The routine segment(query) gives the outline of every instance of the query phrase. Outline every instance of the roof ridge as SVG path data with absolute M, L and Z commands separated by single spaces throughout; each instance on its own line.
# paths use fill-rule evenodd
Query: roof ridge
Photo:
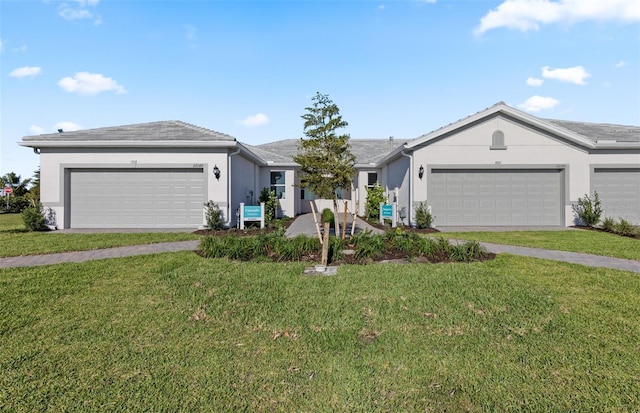
M 173 122 L 173 123 L 199 131 L 205 132 L 211 134 L 223 135 L 232 139 L 234 140 L 238 140 L 234 137 L 225 133 L 221 132 L 211 129 L 203 127 L 187 122 L 179 120 L 173 120 L 171 121 L 164 121 L 167 122 Z M 160 123 L 162 122 L 161 120 Z

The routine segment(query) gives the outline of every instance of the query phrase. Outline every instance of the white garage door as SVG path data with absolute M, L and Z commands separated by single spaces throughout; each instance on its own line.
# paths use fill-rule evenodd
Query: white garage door
M 640 168 L 595 168 L 593 177 L 592 190 L 597 192 L 601 201 L 604 212 L 603 217 L 610 217 L 617 220 L 623 218 L 635 224 L 640 224 Z
M 436 225 L 443 226 L 551 226 L 562 225 L 563 210 L 562 181 L 562 170 L 534 169 L 529 170 L 513 169 L 488 170 L 482 169 L 432 169 L 428 182 L 428 195 Z
M 70 172 L 69 198 L 70 202 L 70 228 L 194 228 L 203 225 L 204 183 L 203 169 L 194 169 L 75 169 Z

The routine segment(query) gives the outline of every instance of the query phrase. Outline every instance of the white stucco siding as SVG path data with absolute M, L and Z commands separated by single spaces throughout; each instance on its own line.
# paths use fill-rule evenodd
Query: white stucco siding
M 291 167 L 260 167 L 260 175 L 258 193 L 265 187 L 271 187 L 271 172 L 280 172 L 284 174 L 285 188 L 284 196 L 278 200 L 279 207 L 278 211 L 279 217 L 295 217 L 297 213 L 296 206 L 300 204 L 296 200 L 296 197 L 299 197 L 299 189 L 296 185 L 296 171 Z
M 640 162 L 640 155 L 636 154 L 610 151 L 589 153 L 587 149 L 559 139 L 504 118 L 497 117 L 457 132 L 419 148 L 414 151 L 414 164 L 416 169 L 422 164 L 427 172 L 428 168 L 445 167 L 460 167 L 477 166 L 489 168 L 493 165 L 497 168 L 536 166 L 540 168 L 563 169 L 565 174 L 563 191 L 564 211 L 564 225 L 569 226 L 575 223 L 572 205 L 577 199 L 590 191 L 590 182 L 591 164 L 631 164 Z M 427 179 L 414 181 L 414 203 L 427 200 Z M 504 132 L 504 143 L 507 149 L 491 149 L 492 135 L 497 130 Z
M 153 150 L 143 151 L 120 149 L 104 149 L 95 151 L 42 148 L 40 156 L 41 174 L 41 202 L 45 208 L 50 208 L 55 211 L 58 227 L 63 228 L 69 224 L 65 220 L 65 194 L 68 188 L 64 187 L 69 184 L 68 177 L 65 182 L 65 170 L 70 170 L 76 168 L 93 168 L 97 169 L 114 168 L 134 169 L 139 168 L 202 168 L 207 175 L 206 180 L 207 184 L 205 198 L 215 201 L 224 212 L 226 221 L 228 200 L 227 195 L 228 179 L 227 150 L 213 151 L 183 151 Z M 218 181 L 214 176 L 213 171 L 214 165 L 220 169 L 221 175 Z M 121 184 L 126 185 L 126 181 Z
M 410 199 L 410 187 L 409 183 L 410 165 L 410 159 L 406 157 L 400 157 L 386 166 L 384 176 L 384 183 L 387 191 L 389 202 L 393 202 L 396 195 L 397 195 L 396 201 L 398 206 L 398 211 L 405 207 L 405 212 L 409 217 Z M 405 217 L 405 224 L 407 221 Z
M 252 161 L 240 155 L 231 156 L 231 175 L 232 179 L 231 186 L 231 226 L 237 225 L 236 218 L 236 213 L 240 203 L 244 203 L 250 205 L 258 202 L 261 188 L 258 187 L 259 171 L 259 167 Z

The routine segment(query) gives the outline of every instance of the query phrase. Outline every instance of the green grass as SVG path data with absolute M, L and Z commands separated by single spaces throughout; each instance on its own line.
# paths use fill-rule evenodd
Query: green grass
M 565 231 L 546 231 L 482 232 L 461 232 L 441 233 L 445 237 L 458 239 L 529 247 L 584 253 L 598 255 L 636 260 L 640 260 L 640 240 L 599 231 L 579 230 L 567 230 Z
M 206 259 L 184 252 L 73 264 L 0 270 L 0 411 L 319 411 L 371 412 L 406 411 L 514 411 L 599 412 L 636 411 L 640 405 L 640 278 L 637 274 L 505 255 L 484 263 L 341 266 L 336 277 L 302 276 L 303 264 L 242 263 L 219 259 Z
M 122 233 L 66 234 L 54 231 L 46 232 L 29 232 L 25 230 L 20 214 L 0 214 L 0 257 L 8 257 L 26 255 L 47 254 L 52 253 L 89 250 L 143 244 L 202 239 L 198 235 L 191 233 Z

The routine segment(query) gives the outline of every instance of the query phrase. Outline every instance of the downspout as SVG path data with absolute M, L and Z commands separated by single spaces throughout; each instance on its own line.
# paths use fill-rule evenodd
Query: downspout
M 412 215 L 413 201 L 412 203 L 414 189 L 413 186 L 413 179 L 412 179 L 414 168 L 413 162 L 414 162 L 413 156 L 406 153 L 404 147 L 400 155 L 410 158 L 410 171 L 408 179 L 409 179 L 409 203 L 408 207 L 407 216 L 409 226 L 411 226 L 412 220 L 411 221 Z
M 232 212 L 231 181 L 231 158 L 239 153 L 240 153 L 241 149 L 239 148 L 234 152 L 230 153 L 228 157 L 227 169 L 228 191 L 228 213 L 227 215 L 228 219 L 224 226 L 229 227 L 232 219 L 231 210 Z

